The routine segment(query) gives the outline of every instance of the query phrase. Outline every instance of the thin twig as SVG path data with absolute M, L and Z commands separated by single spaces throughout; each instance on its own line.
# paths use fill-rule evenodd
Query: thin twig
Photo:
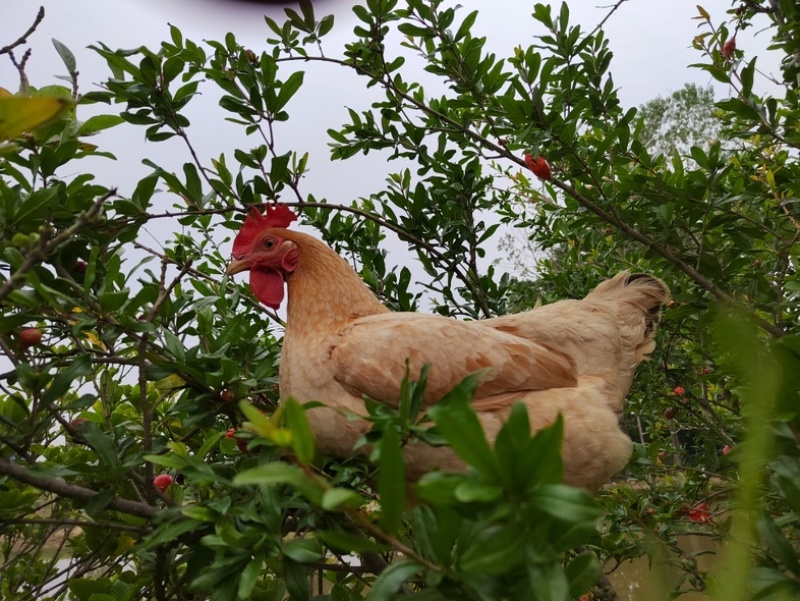
M 619 0 L 616 4 L 612 6 L 609 12 L 605 16 L 595 27 L 588 35 L 587 37 L 591 37 L 595 35 L 605 24 L 610 18 L 620 7 L 626 0 Z M 607 6 L 602 8 L 608 8 Z
M 27 42 L 27 38 L 34 32 L 45 17 L 45 10 L 43 6 L 40 6 L 39 10 L 33 24 L 29 27 L 27 31 L 14 42 L 4 47 L 0 48 L 0 55 L 10 53 L 15 48 Z

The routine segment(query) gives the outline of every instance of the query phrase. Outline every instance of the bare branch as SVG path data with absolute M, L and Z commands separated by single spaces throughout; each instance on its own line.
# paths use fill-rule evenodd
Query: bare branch
M 15 48 L 27 42 L 27 38 L 34 32 L 45 17 L 45 10 L 43 6 L 41 6 L 33 23 L 24 34 L 11 44 L 0 48 L 0 55 L 10 53 Z

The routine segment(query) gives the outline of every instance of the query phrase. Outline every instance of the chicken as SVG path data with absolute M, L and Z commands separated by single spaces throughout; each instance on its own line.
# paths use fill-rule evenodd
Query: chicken
M 669 290 L 659 279 L 648 275 L 623 272 L 600 284 L 584 300 L 565 300 L 514 315 L 469 322 L 431 315 L 391 312 L 379 302 L 347 262 L 316 238 L 287 228 L 296 217 L 286 206 L 267 207 L 266 216 L 253 210 L 235 239 L 228 275 L 250 270 L 250 288 L 261 302 L 275 309 L 282 304 L 285 283 L 288 290 L 288 312 L 280 366 L 281 397 L 323 403 L 307 412 L 320 451 L 339 457 L 352 456 L 355 443 L 369 428 L 369 423 L 348 417 L 348 412 L 366 416 L 364 396 L 396 407 L 407 364 L 414 379 L 425 364 L 431 364 L 424 402 L 430 406 L 470 373 L 482 372 L 473 404 L 488 439 L 493 441 L 517 399 L 526 405 L 533 431 L 551 424 L 560 412 L 564 419 L 564 482 L 594 490 L 627 464 L 633 445 L 619 427 L 619 417 L 637 365 L 655 348 L 654 331 Z M 415 478 L 435 469 L 464 471 L 465 465 L 451 449 L 414 442 L 404 448 L 408 477 Z

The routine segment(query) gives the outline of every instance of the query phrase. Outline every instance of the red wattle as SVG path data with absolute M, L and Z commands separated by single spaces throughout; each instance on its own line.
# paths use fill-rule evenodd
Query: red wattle
M 251 268 L 250 275 L 250 287 L 253 292 L 260 301 L 267 306 L 273 309 L 278 309 L 280 306 L 284 297 L 284 280 L 282 274 L 277 269 L 261 268 Z

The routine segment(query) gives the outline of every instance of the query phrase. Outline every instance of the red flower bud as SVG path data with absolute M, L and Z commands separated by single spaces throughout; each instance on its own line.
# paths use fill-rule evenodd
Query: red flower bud
M 163 492 L 167 490 L 174 480 L 173 477 L 167 474 L 160 474 L 154 478 L 153 483 L 156 488 Z
M 688 515 L 690 521 L 698 523 L 702 523 L 710 521 L 712 517 L 711 513 L 708 508 L 708 504 L 704 501 L 689 510 Z
M 724 445 L 721 451 L 723 455 L 727 455 L 731 452 L 732 448 L 728 445 Z
M 525 154 L 524 157 L 525 162 L 529 169 L 540 179 L 546 181 L 550 180 L 552 177 L 551 169 L 546 159 L 541 156 L 533 157 L 529 154 Z
M 26 328 L 21 331 L 19 335 L 19 342 L 22 349 L 26 349 L 30 347 L 38 345 L 42 339 L 42 331 L 37 328 Z
M 244 453 L 247 452 L 248 446 L 248 440 L 240 438 L 236 438 L 235 437 L 236 429 L 234 428 L 229 428 L 226 434 L 226 438 L 235 438 L 236 443 L 240 451 Z
M 685 389 L 681 386 L 676 386 L 673 390 L 674 394 L 678 395 L 679 396 L 683 396 L 685 393 Z
M 736 39 L 735 37 L 728 40 L 723 46 L 721 50 L 721 54 L 723 58 L 728 59 L 732 56 L 736 49 Z

